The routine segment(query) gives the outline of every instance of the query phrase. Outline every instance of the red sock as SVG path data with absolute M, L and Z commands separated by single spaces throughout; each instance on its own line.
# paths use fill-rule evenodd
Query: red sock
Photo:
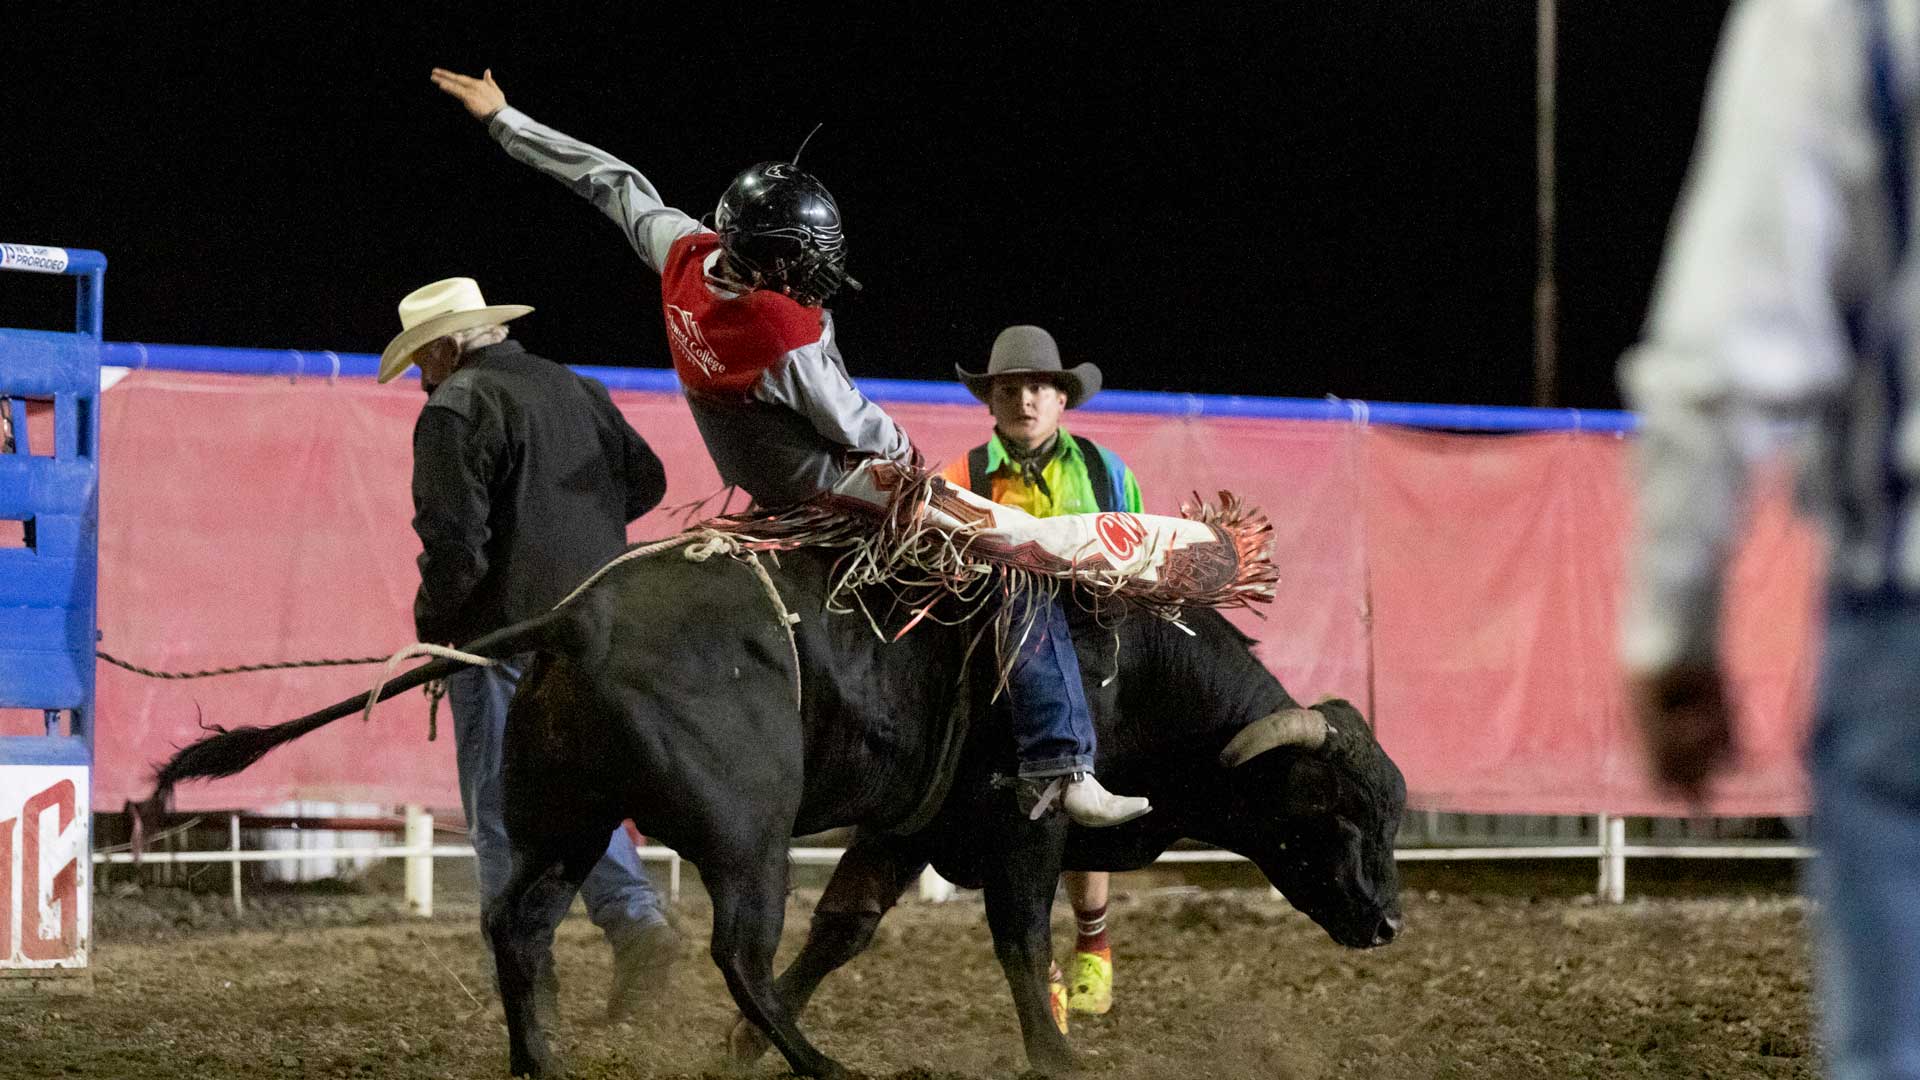
M 1111 949 L 1107 931 L 1107 904 L 1096 908 L 1075 912 L 1078 934 L 1076 944 L 1076 952 L 1101 952 Z

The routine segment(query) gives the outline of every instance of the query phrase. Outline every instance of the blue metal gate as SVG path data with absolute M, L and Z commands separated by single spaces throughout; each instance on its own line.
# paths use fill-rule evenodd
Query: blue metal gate
M 7 413 L 10 438 L 0 446 L 0 579 L 0 709 L 35 712 L 41 732 L 0 735 L 0 992 L 79 990 L 89 984 L 92 740 L 94 721 L 102 294 L 106 259 L 97 252 L 0 243 L 0 270 L 63 274 L 76 277 L 75 330 L 58 332 L 0 328 L 0 405 Z

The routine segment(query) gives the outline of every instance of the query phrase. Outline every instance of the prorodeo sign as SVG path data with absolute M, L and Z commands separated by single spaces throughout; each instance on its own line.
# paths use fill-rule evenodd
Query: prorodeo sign
M 25 969 L 86 967 L 90 924 L 89 770 L 82 766 L 0 766 L 0 968 Z
M 32 244 L 0 244 L 0 267 L 10 270 L 30 270 L 44 274 L 63 274 L 67 272 L 67 248 L 42 247 Z

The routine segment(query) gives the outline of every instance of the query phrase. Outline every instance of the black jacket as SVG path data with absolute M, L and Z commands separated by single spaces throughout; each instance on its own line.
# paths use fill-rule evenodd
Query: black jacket
M 414 617 L 420 641 L 461 643 L 549 609 L 602 564 L 625 549 L 625 525 L 658 504 L 666 488 L 661 461 L 618 412 L 603 386 L 508 341 L 474 351 L 429 397 L 414 430 L 414 528 L 423 545 Z

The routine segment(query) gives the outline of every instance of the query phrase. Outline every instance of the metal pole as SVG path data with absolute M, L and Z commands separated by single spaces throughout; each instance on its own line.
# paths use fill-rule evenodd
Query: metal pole
M 1534 406 L 1551 408 L 1557 401 L 1558 361 L 1557 353 L 1556 138 L 1557 0 L 1537 0 L 1536 75 L 1537 274 L 1534 301 Z
M 1598 861 L 1598 874 L 1596 886 L 1596 896 L 1604 898 L 1610 893 L 1610 882 L 1609 875 L 1610 863 L 1608 857 L 1607 844 L 1609 815 L 1602 813 L 1595 817 L 1595 838 L 1600 850 Z
M 244 904 L 241 868 L 241 861 L 237 858 L 230 862 L 231 884 L 231 900 L 236 917 L 244 914 Z M 241 831 L 239 813 L 233 813 L 229 815 L 230 835 L 230 850 L 237 855 L 241 849 Z
M 416 853 L 406 856 L 404 875 L 406 904 L 411 914 L 423 918 L 430 918 L 433 913 L 433 857 L 431 853 L 433 834 L 433 817 L 418 805 L 407 805 L 405 809 L 404 846 Z
M 103 303 L 105 266 L 103 257 L 99 268 L 83 274 L 76 279 L 76 323 L 78 332 L 99 341 L 103 339 Z
M 1602 813 L 1598 819 L 1600 849 L 1599 895 L 1604 901 L 1615 904 L 1624 903 L 1626 883 L 1626 851 L 1625 818 Z

